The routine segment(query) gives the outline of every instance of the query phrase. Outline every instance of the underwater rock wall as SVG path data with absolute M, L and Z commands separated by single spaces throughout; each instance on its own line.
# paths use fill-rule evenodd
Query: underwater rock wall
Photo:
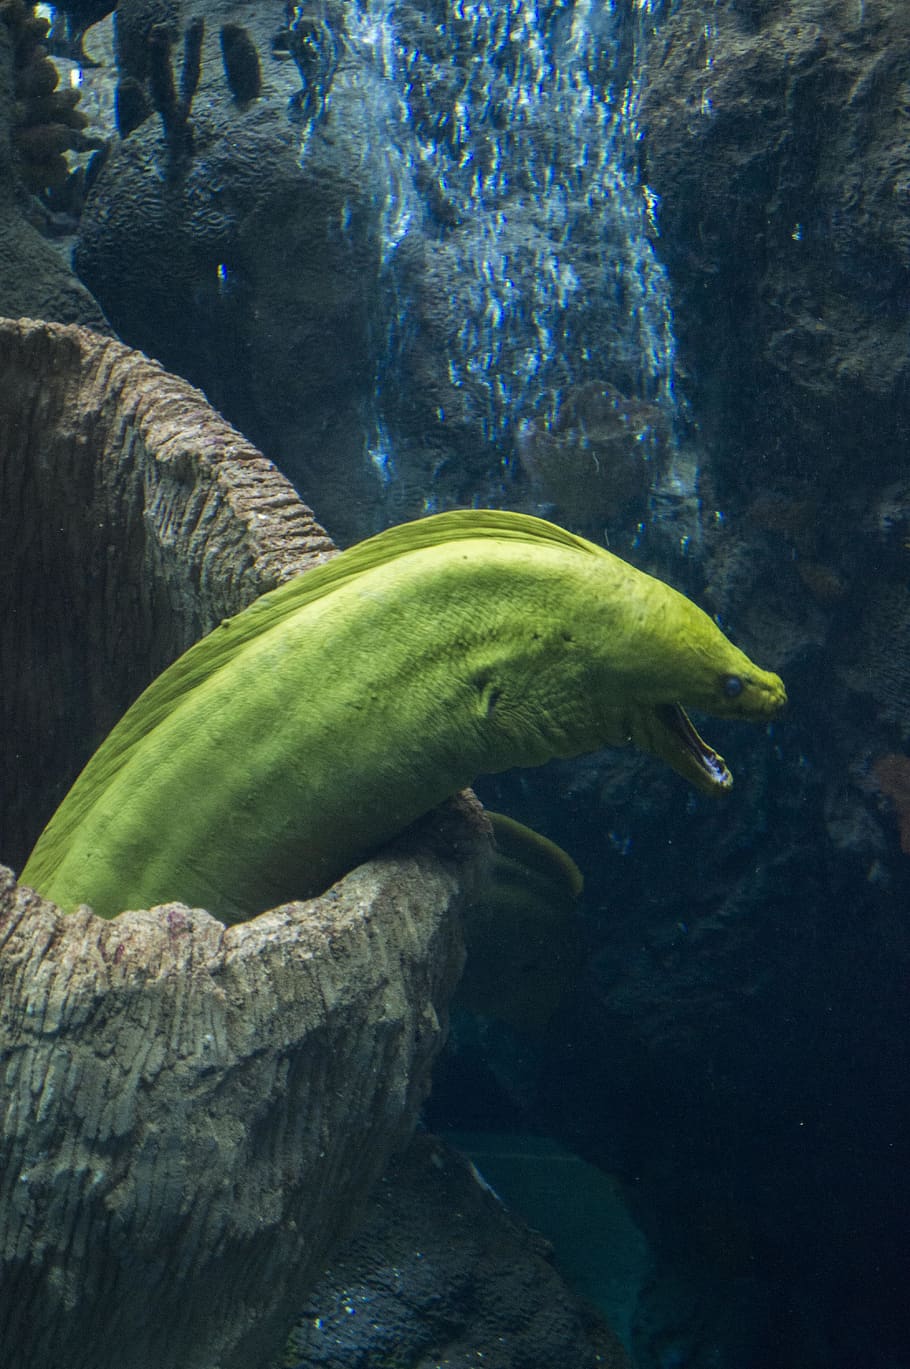
M 117 137 L 82 218 L 73 260 L 119 335 L 203 387 L 212 403 L 285 469 L 312 503 L 321 497 L 325 511 L 364 508 L 376 484 L 364 453 L 363 418 L 375 379 L 368 338 L 379 248 L 378 229 L 366 172 L 362 92 L 353 87 L 344 96 L 352 117 L 335 121 L 332 139 L 314 138 L 304 161 L 299 157 L 303 123 L 289 103 L 301 89 L 301 78 L 286 47 L 272 53 L 286 27 L 283 4 L 248 7 L 213 2 L 204 6 L 174 5 L 166 29 L 168 71 L 179 82 L 184 38 L 191 20 L 205 17 L 198 87 L 191 98 L 184 142 L 175 143 L 148 93 L 140 122 Z M 117 9 L 119 86 L 148 91 L 147 52 L 162 15 L 157 5 L 136 0 Z M 219 34 L 230 20 L 240 22 L 258 51 L 262 74 L 260 95 L 238 102 L 226 79 Z
M 304 6 L 288 25 L 283 7 L 185 2 L 171 7 L 174 67 L 191 18 L 205 17 L 200 80 L 188 113 L 192 139 L 178 153 L 148 98 L 143 121 L 122 130 L 86 204 L 75 254 L 76 267 L 121 335 L 203 386 L 218 407 L 282 465 L 341 542 L 430 509 L 469 503 L 545 508 L 631 542 L 651 485 L 679 486 L 671 455 L 679 423 L 666 280 L 650 239 L 647 207 L 634 176 L 636 81 L 647 20 L 618 7 L 589 4 L 386 3 Z M 116 16 L 121 89 L 149 80 L 140 56 L 160 13 L 152 0 L 122 0 Z M 260 60 L 261 84 L 257 97 L 238 103 L 226 81 L 216 35 L 226 23 L 241 23 Z
M 836 933 L 823 932 L 826 971 L 868 955 L 868 978 L 858 989 L 890 986 L 909 949 L 892 913 L 906 890 L 907 869 L 898 852 L 896 821 L 876 776 L 879 757 L 904 750 L 910 738 L 910 653 L 907 649 L 907 534 L 910 506 L 905 454 L 910 424 L 910 323 L 906 309 L 910 158 L 906 146 L 906 95 L 910 73 L 910 17 L 901 3 L 772 2 L 670 6 L 652 39 L 642 103 L 642 174 L 659 198 L 660 251 L 670 276 L 680 360 L 706 454 L 704 492 L 722 514 L 707 543 L 703 599 L 735 633 L 777 662 L 791 690 L 790 720 L 776 732 L 780 751 L 767 776 L 766 832 L 775 849 L 752 870 L 744 908 L 790 907 L 802 926 L 840 916 Z M 820 966 L 807 944 L 796 953 L 810 979 Z M 851 927 L 862 906 L 871 922 Z
M 710 456 L 710 491 L 726 520 L 708 565 L 706 598 L 745 632 L 830 659 L 830 720 L 846 750 L 856 825 L 863 827 L 858 790 L 875 790 L 867 764 L 879 748 L 899 748 L 910 735 L 910 655 L 903 601 L 910 508 L 905 453 L 910 421 L 910 321 L 907 314 L 910 162 L 905 135 L 910 52 L 910 17 L 903 5 L 883 1 L 679 7 L 654 36 L 643 105 L 642 173 L 660 196 L 661 251 L 673 283 L 678 341 L 689 378 L 687 386 Z M 843 736 L 848 718 L 861 711 L 870 725 L 864 741 Z M 842 812 L 828 827 L 836 846 L 848 839 Z
M 481 788 L 481 796 L 562 840 L 583 867 L 599 946 L 582 992 L 551 1045 L 542 1080 L 516 1070 L 505 1042 L 497 1075 L 508 1093 L 575 1136 L 583 1108 L 588 1153 L 655 1184 L 652 1233 L 690 1274 L 693 1303 L 700 1279 L 759 1276 L 777 1286 L 782 1343 L 761 1343 L 760 1364 L 846 1366 L 904 1352 L 909 1330 L 903 1311 L 906 1264 L 908 1051 L 905 1028 L 910 870 L 900 841 L 907 815 L 906 757 L 910 737 L 908 385 L 906 101 L 910 71 L 910 19 L 901 3 L 771 3 L 656 5 L 640 108 L 642 178 L 656 196 L 657 250 L 668 271 L 680 372 L 696 426 L 705 538 L 687 552 L 701 600 L 739 641 L 780 670 L 789 688 L 790 712 L 768 738 L 714 735 L 736 774 L 731 804 L 712 810 L 631 757 L 561 770 L 562 813 L 520 780 Z M 693 1316 L 678 1342 L 694 1363 L 710 1363 L 710 1343 Z M 660 1336 L 643 1326 L 638 1349 L 646 1363 L 660 1360 Z M 856 1335 L 858 1326 L 875 1326 L 876 1349 Z
M 673 280 L 677 336 L 690 376 L 688 390 L 715 451 L 714 467 L 721 490 L 752 500 L 773 482 L 798 490 L 808 480 L 815 506 L 802 512 L 808 524 L 826 501 L 829 515 L 850 507 L 860 480 L 884 483 L 902 472 L 901 438 L 906 429 L 908 367 L 907 250 L 910 233 L 910 157 L 905 140 L 907 62 L 910 57 L 910 14 L 895 0 L 771 0 L 765 3 L 689 4 L 673 7 L 651 40 L 642 106 L 642 174 L 659 197 L 660 252 Z M 761 457 L 729 464 L 739 448 Z

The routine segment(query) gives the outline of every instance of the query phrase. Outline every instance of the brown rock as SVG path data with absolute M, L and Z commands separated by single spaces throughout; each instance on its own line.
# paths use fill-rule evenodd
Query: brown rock
M 346 1232 L 395 1144 L 407 1136 L 424 1096 L 462 958 L 457 916 L 459 874 L 424 851 L 363 866 L 321 897 L 227 929 L 206 913 L 174 904 L 105 921 L 85 910 L 68 916 L 0 875 L 0 1068 L 3 1082 L 0 1136 L 0 1338 L 5 1362 L 20 1369 L 245 1369 L 276 1354 L 336 1239 Z

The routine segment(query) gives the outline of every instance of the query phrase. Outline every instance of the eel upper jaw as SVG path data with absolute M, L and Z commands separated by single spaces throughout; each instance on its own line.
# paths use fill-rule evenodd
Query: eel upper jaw
M 641 711 L 631 722 L 630 730 L 631 740 L 637 745 L 657 756 L 704 793 L 719 794 L 726 792 L 732 787 L 733 778 L 722 757 L 709 746 L 698 733 L 682 706 L 678 704 L 661 704 Z

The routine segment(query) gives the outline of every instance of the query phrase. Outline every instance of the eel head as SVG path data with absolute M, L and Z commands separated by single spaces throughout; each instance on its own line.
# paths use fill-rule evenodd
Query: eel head
M 733 778 L 723 758 L 699 735 L 682 702 L 657 702 L 632 707 L 625 715 L 625 735 L 627 740 L 661 759 L 704 793 L 720 794 L 732 788 Z M 742 656 L 746 668 L 724 674 L 717 681 L 715 697 L 687 699 L 687 704 L 719 717 L 731 717 L 758 722 L 770 720 L 787 701 L 783 684 L 776 674 L 761 670 Z

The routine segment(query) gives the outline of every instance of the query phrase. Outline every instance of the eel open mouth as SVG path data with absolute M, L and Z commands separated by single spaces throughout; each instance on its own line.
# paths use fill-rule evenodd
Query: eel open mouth
M 731 789 L 733 778 L 722 757 L 711 748 L 700 736 L 683 708 L 677 704 L 659 705 L 654 711 L 658 725 L 651 740 L 651 748 L 681 774 L 706 792 Z

